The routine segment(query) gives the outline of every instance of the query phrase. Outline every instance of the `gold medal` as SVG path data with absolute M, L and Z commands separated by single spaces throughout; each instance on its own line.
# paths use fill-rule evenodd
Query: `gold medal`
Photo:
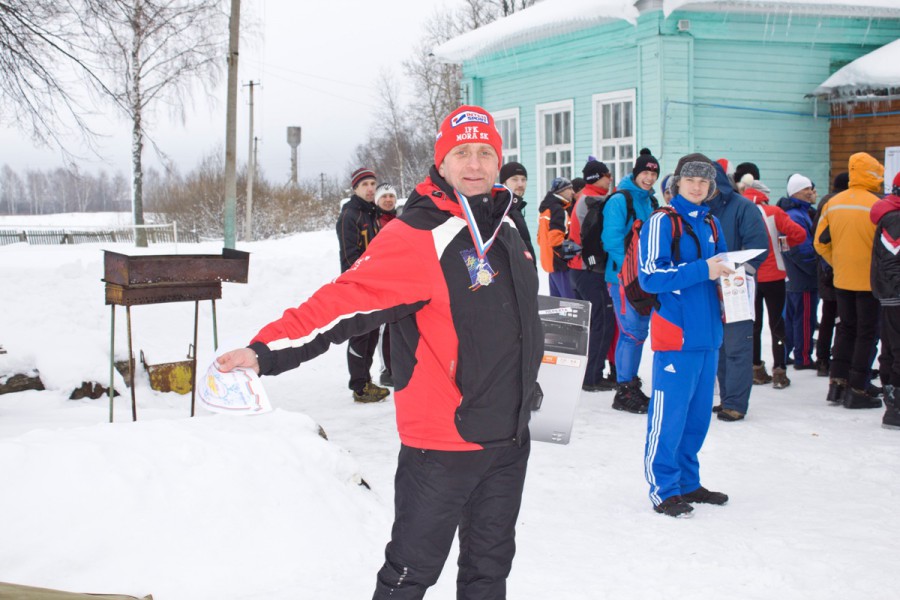
M 488 270 L 484 268 L 480 268 L 477 273 L 477 283 L 483 286 L 489 285 L 492 281 L 492 277 Z

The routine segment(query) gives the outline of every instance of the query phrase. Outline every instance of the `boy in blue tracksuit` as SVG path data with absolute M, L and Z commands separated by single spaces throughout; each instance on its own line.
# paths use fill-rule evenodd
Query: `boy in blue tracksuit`
M 675 217 L 661 211 L 654 213 L 641 229 L 639 283 L 645 291 L 657 294 L 659 305 L 651 314 L 651 346 L 653 350 L 653 387 L 648 416 L 648 429 L 645 450 L 645 475 L 650 486 L 650 497 L 657 512 L 675 517 L 691 516 L 692 503 L 724 504 L 729 498 L 723 493 L 710 491 L 701 486 L 697 456 L 708 431 L 720 348 L 723 338 L 723 327 L 716 280 L 721 274 L 733 272 L 727 264 L 711 259 L 715 254 L 726 251 L 726 243 L 718 221 L 703 203 L 715 191 L 715 172 L 711 161 L 702 154 L 690 154 L 680 159 L 674 175 L 672 207 L 680 216 L 682 234 L 678 243 L 678 263 L 672 249 Z
M 603 206 L 603 228 L 601 236 L 604 248 L 608 254 L 605 275 L 619 328 L 619 335 L 615 350 L 617 386 L 612 408 L 638 414 L 646 413 L 649 399 L 641 390 L 641 382 L 638 376 L 643 347 L 649 329 L 649 317 L 640 315 L 625 298 L 618 276 L 624 263 L 625 251 L 625 237 L 630 232 L 635 218 L 645 222 L 658 204 L 652 194 L 653 188 L 659 174 L 659 165 L 648 149 L 642 149 L 630 176 L 626 176 L 619 184 L 616 193 L 612 194 Z M 632 211 L 623 192 L 627 192 L 631 198 Z

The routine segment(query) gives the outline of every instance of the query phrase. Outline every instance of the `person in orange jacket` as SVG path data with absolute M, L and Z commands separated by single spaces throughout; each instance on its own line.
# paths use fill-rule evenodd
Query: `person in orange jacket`
M 827 401 L 834 404 L 842 404 L 847 408 L 880 408 L 882 403 L 877 390 L 870 383 L 870 359 L 874 348 L 880 306 L 872 293 L 870 274 L 872 250 L 876 227 L 868 217 L 872 206 L 878 201 L 883 182 L 884 167 L 871 155 L 860 151 L 849 158 L 849 188 L 830 199 L 818 223 L 814 238 L 815 250 L 834 268 L 834 281 L 839 320 L 835 338 L 829 375 L 830 383 Z
M 575 295 L 569 277 L 567 261 L 572 258 L 567 247 L 569 223 L 574 191 L 571 181 L 564 177 L 557 177 L 552 182 L 549 190 L 539 207 L 539 215 L 538 240 L 541 266 L 549 275 L 550 296 L 574 299 Z

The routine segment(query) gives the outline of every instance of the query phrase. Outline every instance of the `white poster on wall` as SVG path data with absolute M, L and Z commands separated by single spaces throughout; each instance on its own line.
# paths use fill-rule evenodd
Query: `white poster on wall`
M 891 192 L 893 179 L 898 172 L 900 172 L 900 146 L 885 147 L 885 157 L 884 190 L 886 194 Z

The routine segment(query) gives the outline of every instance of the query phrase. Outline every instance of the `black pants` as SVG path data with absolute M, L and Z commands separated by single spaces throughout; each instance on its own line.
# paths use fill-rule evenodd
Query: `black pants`
M 401 446 L 395 482 L 395 517 L 391 539 L 386 548 L 386 560 L 378 575 L 373 600 L 410 600 L 423 598 L 427 589 L 437 581 L 450 551 L 455 531 L 459 528 L 459 551 L 456 600 L 502 600 L 506 598 L 506 583 L 515 551 L 515 526 L 518 515 L 531 443 L 521 445 L 460 452 L 424 450 Z
M 821 363 L 828 364 L 831 358 L 832 342 L 835 329 L 837 313 L 837 301 L 822 299 L 822 312 L 818 330 L 816 346 L 816 353 L 817 361 Z
M 784 348 L 785 328 L 783 313 L 785 302 L 785 280 L 767 282 L 757 282 L 755 301 L 755 313 L 756 317 L 753 330 L 753 365 L 762 365 L 761 352 L 761 335 L 763 327 L 763 302 L 765 304 L 772 341 L 773 368 L 785 368 L 785 352 Z
M 348 367 L 350 376 L 349 387 L 356 392 L 361 393 L 366 384 L 371 380 L 370 372 L 379 337 L 379 329 L 376 328 L 368 333 L 350 338 L 348 343 L 347 356 Z
M 900 306 L 882 306 L 881 325 L 881 354 L 879 360 L 881 385 L 892 385 L 900 388 Z
M 382 373 L 392 374 L 390 347 L 390 334 L 391 324 L 384 324 L 381 329 L 380 342 L 378 347 L 382 363 Z
M 615 331 L 615 317 L 613 305 L 602 271 L 593 271 L 577 269 L 573 269 L 569 272 L 576 299 L 591 301 L 588 357 L 587 366 L 583 381 L 583 385 L 597 385 L 603 378 L 603 372 L 607 355 L 610 349 Z
M 877 332 L 880 305 L 870 291 L 852 291 L 836 288 L 838 318 L 830 371 L 831 378 L 846 379 L 851 387 L 861 390 L 866 389 L 870 379 L 871 367 Z

